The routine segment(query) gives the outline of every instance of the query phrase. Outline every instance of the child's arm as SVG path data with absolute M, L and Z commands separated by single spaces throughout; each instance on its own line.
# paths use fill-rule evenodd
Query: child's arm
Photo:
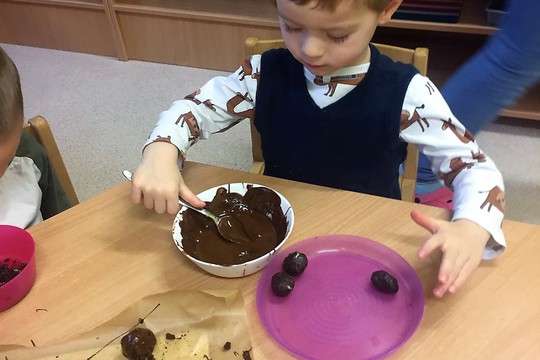
M 492 160 L 483 153 L 472 136 L 453 115 L 436 87 L 425 77 L 417 74 L 411 82 L 404 102 L 400 133 L 403 140 L 413 143 L 431 160 L 432 169 L 445 184 L 454 189 L 454 212 L 451 223 L 428 218 L 417 212 L 413 212 L 412 216 L 415 221 L 433 234 L 419 251 L 419 256 L 423 258 L 438 248 L 444 253 L 438 277 L 439 284 L 434 290 L 435 296 L 442 296 L 446 291 L 455 292 L 478 265 L 481 259 L 491 259 L 499 255 L 506 247 L 501 225 L 504 214 L 504 187 L 501 175 Z
M 156 212 L 161 213 L 167 212 L 173 214 L 179 210 L 178 195 L 195 206 L 205 206 L 203 202 L 194 195 L 184 182 L 178 167 L 178 161 L 182 162 L 185 158 L 187 149 L 200 139 L 205 139 L 217 132 L 223 131 L 245 118 L 251 118 L 254 113 L 256 88 L 260 65 L 260 56 L 254 56 L 248 60 L 234 73 L 226 77 L 215 77 L 198 90 L 182 99 L 174 102 L 170 108 L 160 114 L 158 122 L 147 141 L 143 153 L 143 158 L 134 173 L 131 196 L 134 203 L 142 202 L 148 208 L 154 208 Z

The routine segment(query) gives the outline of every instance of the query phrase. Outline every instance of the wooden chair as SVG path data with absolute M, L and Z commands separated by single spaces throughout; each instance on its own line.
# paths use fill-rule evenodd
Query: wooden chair
M 404 48 L 388 45 L 373 43 L 381 53 L 391 58 L 395 61 L 411 64 L 417 68 L 421 75 L 426 75 L 427 71 L 428 57 L 429 49 L 420 47 L 415 49 Z M 408 144 L 407 151 L 407 157 L 404 164 L 404 174 L 399 178 L 401 192 L 402 196 L 402 200 L 414 202 L 415 189 L 418 163 L 418 148 L 413 144 Z M 266 40 L 260 40 L 254 37 L 248 37 L 245 42 L 246 56 L 260 54 L 271 49 L 280 48 L 286 48 L 282 39 Z M 262 174 L 264 171 L 264 161 L 262 153 L 260 136 L 252 121 L 251 124 L 252 150 L 253 162 L 250 171 L 256 173 Z
M 35 137 L 45 150 L 49 158 L 52 167 L 59 181 L 67 195 L 67 197 L 71 206 L 77 205 L 79 201 L 59 150 L 49 124 L 46 119 L 41 116 L 36 116 L 28 121 L 23 127 L 23 131 L 28 133 Z

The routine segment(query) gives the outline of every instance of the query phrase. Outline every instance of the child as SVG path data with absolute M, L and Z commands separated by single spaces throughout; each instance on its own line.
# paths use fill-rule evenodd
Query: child
M 423 259 L 438 248 L 444 253 L 434 294 L 440 298 L 447 291 L 455 293 L 483 258 L 493 258 L 504 250 L 505 242 L 501 227 L 503 216 L 503 184 L 501 175 L 491 160 L 483 154 L 469 134 L 452 114 L 436 87 L 426 77 L 419 75 L 412 66 L 393 62 L 369 44 L 377 25 L 386 23 L 400 4 L 401 0 L 276 0 L 281 31 L 288 50 L 273 50 L 246 60 L 238 71 L 226 78 L 215 78 L 183 100 L 177 101 L 162 114 L 147 142 L 141 162 L 134 173 L 132 189 L 132 200 L 158 212 L 177 213 L 179 195 L 195 206 L 205 206 L 185 185 L 177 165 L 178 158 L 184 159 L 187 148 L 197 140 L 226 129 L 244 118 L 253 118 L 261 137 L 267 175 L 399 199 L 398 170 L 406 155 L 406 142 L 416 143 L 419 149 L 430 158 L 434 170 L 455 192 L 455 210 L 452 222 L 431 219 L 414 210 L 411 214 L 414 220 L 433 234 L 417 253 Z
M 16 66 L 2 48 L 0 48 L 0 224 L 17 226 L 21 228 L 27 228 L 68 208 L 69 202 L 50 165 L 46 152 L 36 140 L 30 135 L 22 132 L 23 122 L 23 101 L 19 76 Z

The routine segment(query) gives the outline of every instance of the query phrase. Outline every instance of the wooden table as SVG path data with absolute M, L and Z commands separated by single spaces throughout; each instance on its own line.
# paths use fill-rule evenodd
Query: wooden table
M 449 214 L 441 209 L 326 188 L 194 163 L 187 163 L 184 176 L 193 191 L 198 192 L 217 185 L 232 182 L 254 182 L 274 188 L 288 198 L 295 210 L 295 226 L 286 246 L 309 237 L 326 234 L 354 234 L 379 241 L 401 254 L 416 270 L 423 285 L 426 299 L 424 314 L 418 330 L 406 344 L 392 356 L 398 359 L 540 359 L 540 226 L 510 221 L 503 223 L 508 243 L 508 252 L 495 261 L 484 262 L 457 294 L 438 299 L 431 295 L 438 268 L 437 260 L 418 261 L 415 253 L 429 234 L 410 220 L 409 212 L 415 207 L 432 216 L 448 218 Z M 102 324 L 142 297 L 169 290 L 186 288 L 209 289 L 241 289 L 245 299 L 255 359 L 287 359 L 292 357 L 269 336 L 258 318 L 255 302 L 255 292 L 260 273 L 237 279 L 223 279 L 209 275 L 194 265 L 177 250 L 171 238 L 173 215 L 160 215 L 131 203 L 129 196 L 130 185 L 127 181 L 29 230 L 36 242 L 37 260 L 37 279 L 31 291 L 19 304 L 0 314 L 0 344 L 18 344 L 30 346 L 30 339 L 39 346 L 62 342 Z M 36 312 L 39 307 L 48 310 Z

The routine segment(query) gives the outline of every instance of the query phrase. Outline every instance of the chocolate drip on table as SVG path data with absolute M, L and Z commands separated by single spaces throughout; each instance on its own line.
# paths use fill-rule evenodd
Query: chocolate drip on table
M 248 190 L 244 196 L 237 193 L 230 193 L 223 187 L 218 189 L 214 198 L 206 207 L 211 212 L 216 215 L 231 214 L 237 221 L 234 226 L 244 227 L 236 230 L 250 238 L 250 241 L 244 241 L 238 244 L 226 240 L 218 233 L 215 223 L 205 216 L 189 209 L 183 213 L 183 218 L 180 224 L 184 249 L 189 255 L 206 262 L 222 265 L 230 265 L 242 263 L 255 259 L 267 253 L 273 249 L 284 239 L 288 224 L 285 216 L 281 208 L 281 199 L 273 190 L 263 187 L 254 187 L 248 184 Z M 275 235 L 267 232 L 268 227 L 263 222 L 269 221 L 275 231 Z

